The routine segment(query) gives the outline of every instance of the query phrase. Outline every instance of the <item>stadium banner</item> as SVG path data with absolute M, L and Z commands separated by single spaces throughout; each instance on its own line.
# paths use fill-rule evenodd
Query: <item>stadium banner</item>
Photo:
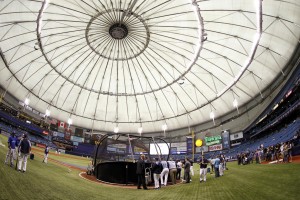
M 75 136 L 71 136 L 71 141 L 75 142 L 79 142 L 83 143 L 84 142 L 84 138 Z
M 200 147 L 196 147 L 195 149 L 195 153 L 201 153 L 203 151 L 204 152 L 208 152 L 208 146 L 202 146 Z
M 216 141 L 206 142 L 206 145 L 209 146 L 221 143 L 221 140 L 214 140 Z
M 230 139 L 231 141 L 239 139 L 242 139 L 243 137 L 243 132 L 237 132 L 239 133 L 230 134 Z
M 222 132 L 222 141 L 223 149 L 229 149 L 230 147 L 230 139 L 229 135 L 230 135 L 228 130 L 226 130 Z
M 52 134 L 54 136 L 56 136 L 64 138 L 64 133 L 59 132 L 55 131 L 53 131 Z
M 218 145 L 209 146 L 208 149 L 210 151 L 217 151 L 222 150 L 222 144 L 218 144 Z
M 171 143 L 171 149 L 174 148 L 178 149 L 175 151 L 182 151 L 186 152 L 187 150 L 187 143 L 185 142 L 182 142 L 178 143 Z
M 192 154 L 193 152 L 193 141 L 192 137 L 186 137 L 186 144 L 187 150 L 187 154 Z
M 218 136 L 212 136 L 203 138 L 205 139 L 205 142 L 206 146 L 210 146 L 216 144 L 220 144 L 222 139 L 221 135 L 216 135 Z

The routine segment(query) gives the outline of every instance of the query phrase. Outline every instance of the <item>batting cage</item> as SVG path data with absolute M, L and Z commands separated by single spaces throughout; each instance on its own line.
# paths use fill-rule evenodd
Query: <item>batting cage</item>
M 136 163 L 142 153 L 146 156 L 145 163 L 145 171 L 146 181 L 150 183 L 152 178 L 151 177 L 151 163 L 157 156 L 160 160 L 162 156 L 168 161 L 170 150 L 170 146 L 165 140 L 161 138 L 149 137 L 145 137 L 127 134 L 107 134 L 101 136 L 96 143 L 95 152 L 94 150 L 93 156 L 94 174 L 98 180 L 104 182 L 109 183 L 129 185 L 133 185 L 137 184 L 137 180 L 136 169 L 137 165 Z

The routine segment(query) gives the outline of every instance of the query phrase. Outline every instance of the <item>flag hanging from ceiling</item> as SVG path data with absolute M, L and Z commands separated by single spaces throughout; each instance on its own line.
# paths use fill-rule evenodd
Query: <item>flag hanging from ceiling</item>
M 67 123 L 60 121 L 58 121 L 58 127 L 61 128 L 66 128 L 67 127 Z

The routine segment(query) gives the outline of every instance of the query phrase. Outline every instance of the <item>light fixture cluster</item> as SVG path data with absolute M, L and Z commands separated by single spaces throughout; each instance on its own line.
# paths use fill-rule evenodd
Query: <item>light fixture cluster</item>
M 237 99 L 234 99 L 233 103 L 233 107 L 237 108 L 238 107 L 238 103 Z
M 239 114 L 238 103 L 237 99 L 234 99 L 233 103 L 233 107 L 237 109 L 238 114 Z
M 168 127 L 167 128 L 167 124 L 163 124 L 162 126 L 162 130 L 165 132 L 166 131 Z
M 117 125 L 114 129 L 114 133 L 118 133 L 119 131 L 119 127 Z
M 30 99 L 26 97 L 24 103 L 27 107 L 28 106 L 30 102 Z
M 143 128 L 141 127 L 138 128 L 138 133 L 141 135 L 143 131 Z
M 50 116 L 51 112 L 50 110 L 46 109 L 45 116 L 48 117 Z
M 74 122 L 73 121 L 70 117 L 68 120 L 68 124 L 70 125 Z

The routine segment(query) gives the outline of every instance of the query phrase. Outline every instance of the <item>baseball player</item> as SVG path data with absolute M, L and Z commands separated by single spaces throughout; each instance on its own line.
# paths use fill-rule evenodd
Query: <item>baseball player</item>
M 31 151 L 31 144 L 29 140 L 28 141 L 27 136 L 28 135 L 24 134 L 22 139 L 19 145 L 19 156 L 18 167 L 18 171 L 21 171 L 21 168 L 23 173 L 26 172 L 27 166 L 27 160 L 29 155 Z
M 17 136 L 16 138 L 15 132 L 12 132 L 10 137 L 8 139 L 8 150 L 5 161 L 5 164 L 10 164 L 11 167 L 13 167 L 14 160 L 16 159 L 16 147 L 17 147 L 19 142 Z
M 47 146 L 46 145 L 44 152 L 44 158 L 42 162 L 47 164 L 48 155 L 49 151 L 49 147 Z

